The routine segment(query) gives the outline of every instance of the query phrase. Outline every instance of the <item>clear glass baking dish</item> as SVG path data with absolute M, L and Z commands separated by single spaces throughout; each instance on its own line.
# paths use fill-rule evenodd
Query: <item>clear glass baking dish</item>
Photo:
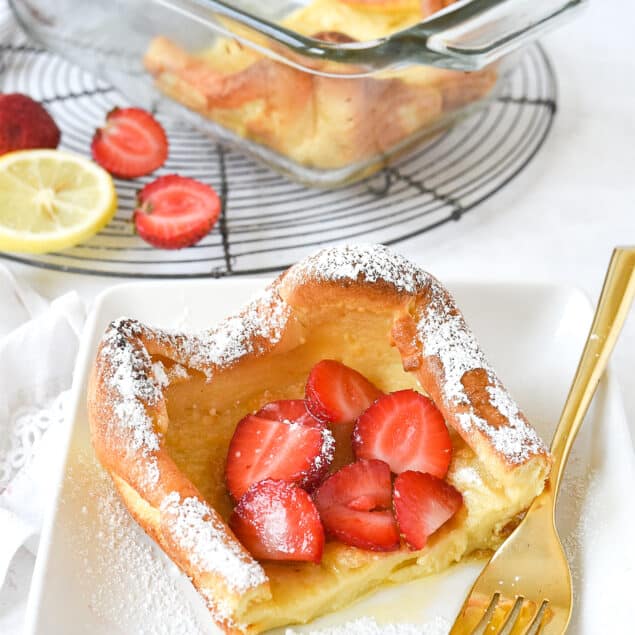
M 296 180 L 315 186 L 336 186 L 364 177 L 458 118 L 482 106 L 496 94 L 525 43 L 569 17 L 587 0 L 324 0 L 239 0 L 232 2 L 209 0 L 34 0 L 10 0 L 16 17 L 29 36 L 115 85 L 135 104 L 150 109 L 158 106 L 233 145 Z

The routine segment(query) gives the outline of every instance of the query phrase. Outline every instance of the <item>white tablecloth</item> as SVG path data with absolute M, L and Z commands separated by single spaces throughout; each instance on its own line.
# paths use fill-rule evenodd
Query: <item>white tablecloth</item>
M 577 21 L 546 38 L 545 42 L 554 63 L 559 83 L 559 109 L 551 135 L 533 163 L 505 189 L 459 221 L 398 245 L 399 249 L 441 278 L 508 279 L 549 280 L 582 288 L 595 303 L 601 287 L 604 272 L 614 245 L 635 243 L 635 39 L 631 33 L 635 24 L 635 4 L 627 0 L 595 1 Z M 50 300 L 74 288 L 89 303 L 100 290 L 118 282 L 107 278 L 90 278 L 67 274 L 57 274 L 18 265 L 10 265 L 15 275 Z M 8 584 L 0 592 L 0 633 L 17 633 L 33 560 L 24 550 L 15 558 Z M 631 313 L 615 355 L 614 365 L 622 390 L 632 433 L 635 438 L 635 374 L 632 370 L 635 350 L 635 312 Z

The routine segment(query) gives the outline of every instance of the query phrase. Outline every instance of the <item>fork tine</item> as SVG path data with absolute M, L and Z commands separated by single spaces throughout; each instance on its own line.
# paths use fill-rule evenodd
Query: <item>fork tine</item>
M 533 617 L 526 626 L 518 635 L 535 635 L 537 634 L 544 617 L 549 601 L 547 600 L 543 600 Z
M 511 607 L 504 618 L 499 628 L 491 635 L 509 635 L 514 626 L 521 611 L 524 600 L 523 596 L 517 596 Z
M 472 635 L 482 635 L 485 631 L 485 630 L 496 610 L 500 597 L 500 593 L 495 593 L 492 597 L 488 606 L 480 620 L 472 632 Z
M 476 602 L 474 606 L 470 606 L 471 602 L 465 608 L 463 615 L 463 619 L 459 624 L 455 624 L 450 635 L 484 635 L 486 627 L 495 611 L 500 597 L 500 593 L 495 593 L 486 606 L 484 599 Z M 481 608 L 485 605 L 485 611 Z
M 475 593 L 468 595 L 451 630 L 450 635 L 483 635 L 484 630 L 489 622 L 499 600 L 500 593 L 496 592 L 490 597 Z

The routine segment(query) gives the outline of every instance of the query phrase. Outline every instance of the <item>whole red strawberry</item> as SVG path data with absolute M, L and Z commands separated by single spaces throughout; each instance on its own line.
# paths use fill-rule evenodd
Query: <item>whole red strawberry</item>
M 17 93 L 11 94 L 0 94 L 0 155 L 17 150 L 44 148 L 58 148 L 61 136 L 61 132 L 53 119 L 43 106 L 36 101 L 25 95 Z

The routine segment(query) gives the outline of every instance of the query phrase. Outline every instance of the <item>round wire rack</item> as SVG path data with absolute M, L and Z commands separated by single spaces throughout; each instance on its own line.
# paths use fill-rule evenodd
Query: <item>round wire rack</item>
M 129 181 L 115 180 L 120 203 L 117 215 L 105 229 L 84 244 L 61 252 L 35 256 L 1 253 L 4 258 L 49 269 L 96 275 L 156 278 L 200 277 L 259 273 L 281 269 L 325 244 L 347 241 L 393 244 L 431 230 L 450 221 L 456 221 L 505 186 L 531 161 L 548 135 L 556 109 L 557 95 L 555 75 L 545 51 L 537 44 L 528 48 L 496 99 L 484 109 L 456 124 L 389 168 L 362 182 L 332 191 L 310 189 L 291 182 L 232 149 L 219 145 L 199 132 L 158 114 L 170 138 L 170 157 L 165 166 L 150 177 Z M 0 92 L 23 92 L 44 103 L 62 130 L 62 148 L 87 155 L 93 134 L 111 108 L 127 104 L 117 90 L 57 56 L 29 43 L 19 32 L 6 5 L 0 4 Z M 221 217 L 213 231 L 197 245 L 176 252 L 154 249 L 135 235 L 131 221 L 136 191 L 155 176 L 175 172 L 196 178 L 215 186 L 223 202 Z

